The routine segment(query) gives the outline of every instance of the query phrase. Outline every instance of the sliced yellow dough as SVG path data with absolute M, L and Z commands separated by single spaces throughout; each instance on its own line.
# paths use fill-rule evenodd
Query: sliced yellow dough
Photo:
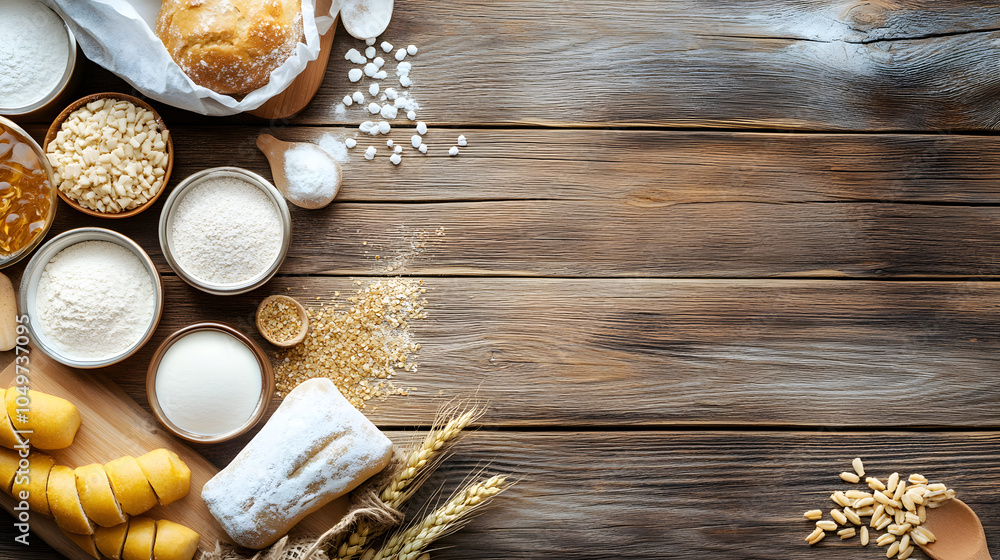
M 111 486 L 123 512 L 129 515 L 141 515 L 157 504 L 157 497 L 145 475 L 134 457 L 126 455 L 107 463 L 104 467 L 109 479 Z
M 17 500 L 26 499 L 21 497 L 21 492 L 27 492 L 27 501 L 31 510 L 45 515 L 50 515 L 46 493 L 47 481 L 51 470 L 55 463 L 54 459 L 50 456 L 41 452 L 32 450 L 27 458 L 29 465 L 27 473 L 16 474 L 12 486 L 11 493 Z
M 122 512 L 111 488 L 108 477 L 102 465 L 96 463 L 77 468 L 75 472 L 77 486 L 83 507 L 88 517 L 102 527 L 111 527 L 125 522 L 127 518 Z
M 102 555 L 113 560 L 121 560 L 121 556 L 130 522 L 127 522 L 110 528 L 100 527 L 95 527 L 94 541 L 98 549 Z
M 156 522 L 149 518 L 141 517 L 137 517 L 130 520 L 128 532 L 122 553 L 122 560 L 149 560 L 152 556 L 156 531 Z
M 53 450 L 66 448 L 72 444 L 81 422 L 79 410 L 68 400 L 38 391 L 27 390 L 26 395 L 29 402 L 26 407 L 18 406 L 17 399 L 23 395 L 17 387 L 9 387 L 5 394 L 5 405 L 9 419 L 15 428 L 22 431 L 32 431 L 28 436 L 31 446 L 44 450 Z M 18 409 L 28 409 L 26 414 L 18 415 Z M 24 417 L 26 421 L 19 420 Z
M 79 547 L 92 557 L 99 560 L 99 556 L 92 536 L 88 535 L 70 533 L 64 532 L 64 534 Z
M 20 458 L 18 452 L 10 449 L 0 448 L 0 485 L 5 493 L 10 494 Z
M 58 526 L 66 533 L 89 535 L 94 533 L 94 525 L 87 516 L 82 506 L 76 483 L 75 469 L 62 465 L 55 465 L 51 469 L 46 490 L 49 508 Z
M 16 445 L 21 444 L 21 438 L 16 433 L 12 422 L 10 419 L 6 410 L 6 405 L 0 411 L 0 446 L 11 449 L 14 449 Z M 7 393 L 3 392 L 4 396 Z
M 158 520 L 153 555 L 153 560 L 192 560 L 199 546 L 200 536 L 197 532 L 183 525 L 167 520 Z
M 190 487 L 190 470 L 184 462 L 174 452 L 161 448 L 152 451 L 136 458 L 137 462 L 153 489 L 161 505 L 166 505 L 186 496 Z

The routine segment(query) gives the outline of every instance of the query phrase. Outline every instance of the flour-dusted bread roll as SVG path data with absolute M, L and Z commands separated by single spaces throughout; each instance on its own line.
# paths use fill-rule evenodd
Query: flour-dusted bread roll
M 134 457 L 126 455 L 104 465 L 110 484 L 123 512 L 129 515 L 139 515 L 146 512 L 157 504 L 157 498 L 147 478 Z
M 227 467 L 205 484 L 201 495 L 212 513 L 235 542 L 248 548 L 259 549 L 274 543 L 302 518 L 349 491 L 385 467 L 391 458 L 392 444 L 384 434 L 340 394 L 333 382 L 327 379 L 312 379 L 301 384 L 289 394 L 263 428 Z
M 163 0 L 156 24 L 156 33 L 173 59 L 195 83 L 222 94 L 246 94 L 267 84 L 271 72 L 287 60 L 303 36 L 301 0 Z
M 94 534 L 94 525 L 84 511 L 76 484 L 76 478 L 74 469 L 61 465 L 54 465 L 50 471 L 46 493 L 50 511 L 57 524 L 64 532 L 76 534 L 89 535 Z
M 81 503 L 87 516 L 97 524 L 103 527 L 111 527 L 123 523 L 127 520 L 111 488 L 107 474 L 102 465 L 96 463 L 76 468 L 75 472 L 77 488 L 79 492 Z
M 32 447 L 44 450 L 55 450 L 70 447 L 81 423 L 80 411 L 69 401 L 40 391 L 28 390 L 24 396 L 17 387 L 9 387 L 5 393 L 5 408 L 10 421 L 14 428 L 26 433 Z M 27 409 L 27 414 L 18 414 L 20 409 Z M 10 437 L 0 438 L 0 444 Z M 27 406 L 22 406 L 25 398 L 27 399 Z

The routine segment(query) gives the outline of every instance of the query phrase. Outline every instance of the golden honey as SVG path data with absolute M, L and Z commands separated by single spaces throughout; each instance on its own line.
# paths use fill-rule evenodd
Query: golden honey
M 0 122 L 0 258 L 12 257 L 33 242 L 36 237 L 44 234 L 52 203 L 52 187 L 43 164 L 30 143 L 23 140 L 19 133 Z

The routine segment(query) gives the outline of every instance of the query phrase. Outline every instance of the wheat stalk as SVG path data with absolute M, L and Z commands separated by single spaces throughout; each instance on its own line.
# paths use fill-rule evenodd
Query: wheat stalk
M 425 516 L 421 522 L 400 533 L 395 534 L 387 540 L 382 549 L 373 556 L 371 560 L 416 560 L 432 542 L 459 529 L 468 521 L 473 513 L 486 505 L 497 495 L 509 488 L 505 476 L 497 475 L 481 481 L 470 484 L 461 489 L 446 505 Z
M 381 502 L 394 509 L 399 509 L 445 458 L 448 450 L 460 439 L 464 430 L 484 414 L 487 406 L 479 403 L 450 405 L 439 411 L 433 427 L 420 444 L 412 449 L 401 463 L 396 474 L 382 491 L 380 496 Z M 336 560 L 349 560 L 359 554 L 370 540 L 380 535 L 382 531 L 365 522 L 360 522 L 354 531 L 346 536 L 337 549 Z

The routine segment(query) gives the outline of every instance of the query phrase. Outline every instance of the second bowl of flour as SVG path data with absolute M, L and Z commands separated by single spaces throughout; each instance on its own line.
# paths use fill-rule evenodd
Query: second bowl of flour
M 110 365 L 129 357 L 149 340 L 158 324 L 163 308 L 162 284 L 154 265 L 143 249 L 126 236 L 104 228 L 78 228 L 56 236 L 41 247 L 31 259 L 23 274 L 19 296 L 21 311 L 28 315 L 31 342 L 61 363 L 80 368 L 95 368 Z

